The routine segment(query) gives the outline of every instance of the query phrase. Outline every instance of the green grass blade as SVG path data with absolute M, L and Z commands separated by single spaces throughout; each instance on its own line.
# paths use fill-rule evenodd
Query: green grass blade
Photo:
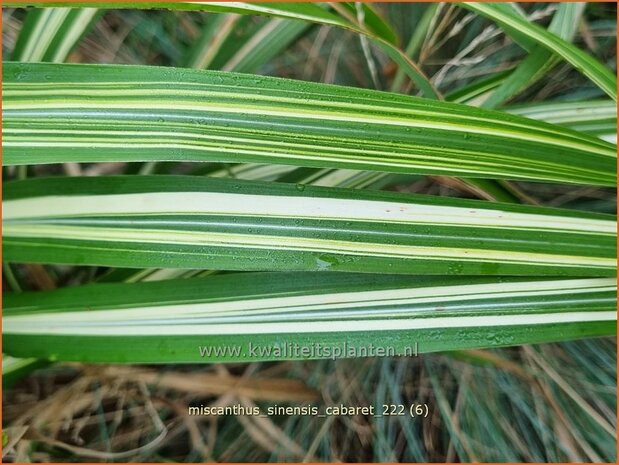
M 509 106 L 504 109 L 510 113 L 565 126 L 575 130 L 597 136 L 616 144 L 617 124 L 617 107 L 615 102 L 610 100 L 599 100 L 597 101 L 567 102 L 554 102 Z
M 291 20 L 279 18 L 267 19 L 258 24 L 251 24 L 252 17 L 233 14 L 213 14 L 208 20 L 200 36 L 196 42 L 190 49 L 184 62 L 187 67 L 202 69 L 215 69 L 248 73 L 254 73 L 264 64 L 280 54 L 312 26 L 312 22 Z
M 211 64 L 216 58 L 225 41 L 230 37 L 239 20 L 240 16 L 232 14 L 215 14 L 210 16 L 206 25 L 204 26 L 200 35 L 193 46 L 189 50 L 184 61 L 184 66 L 193 68 L 204 69 L 209 68 Z
M 507 100 L 531 86 L 545 75 L 559 62 L 560 58 L 547 49 L 537 45 L 527 57 L 491 95 L 481 106 L 488 108 L 495 108 Z M 547 31 L 567 41 L 571 41 L 577 30 L 586 3 L 561 3 L 558 8 Z
M 284 165 L 270 165 L 241 164 L 212 172 L 207 176 L 251 180 L 287 182 L 309 184 L 316 186 L 379 190 L 397 179 L 404 177 L 408 180 L 410 176 L 378 172 L 340 169 L 332 170 L 326 169 L 296 168 Z M 218 271 L 206 271 L 191 269 L 150 269 L 134 271 L 126 268 L 119 268 L 110 273 L 104 278 L 107 282 L 116 282 L 120 281 L 131 282 L 193 277 L 201 273 L 214 273 Z
M 433 20 L 438 10 L 439 12 L 440 3 L 428 3 L 426 8 L 417 25 L 413 33 L 405 50 L 405 54 L 415 61 L 417 61 L 417 56 L 426 37 Z M 391 85 L 391 91 L 397 92 L 401 89 L 405 78 L 405 74 L 402 68 L 398 68 L 398 69 Z
M 15 262 L 67 263 L 111 266 L 259 270 L 312 270 L 444 274 L 591 276 L 611 276 L 615 275 L 616 227 L 614 216 L 465 200 L 286 184 L 266 183 L 186 176 L 117 176 L 99 178 L 95 184 L 90 178 L 42 178 L 5 183 L 3 193 L 3 252 L 5 260 Z
M 248 163 L 246 164 L 239 164 L 215 170 L 208 173 L 208 176 L 219 178 L 229 178 L 246 180 L 269 181 L 276 181 L 282 176 L 287 174 L 297 169 L 289 165 L 268 165 Z
M 95 8 L 49 8 L 47 9 L 37 9 L 29 10 L 11 57 L 14 61 L 47 62 L 63 62 L 80 39 L 92 24 L 100 11 Z
M 243 44 L 238 44 L 240 45 L 236 53 L 225 63 L 221 69 L 225 71 L 232 71 L 244 73 L 255 73 L 263 64 L 268 62 L 286 49 L 305 32 L 312 26 L 312 23 L 275 18 L 268 21 Z
M 500 181 L 475 178 L 461 178 L 461 181 L 471 189 L 475 193 L 477 197 L 492 201 L 514 203 L 520 203 L 520 198 L 513 192 L 505 186 Z
M 34 370 L 45 366 L 49 363 L 43 360 L 39 360 L 35 358 L 16 358 L 2 353 L 2 386 L 5 390 L 9 388 L 22 378 Z
M 502 346 L 614 334 L 616 327 L 616 286 L 613 278 L 554 280 L 528 280 L 520 278 L 428 277 L 323 273 L 246 273 L 248 274 L 146 283 L 97 284 L 46 292 L 5 295 L 3 314 L 3 349 L 12 356 L 88 362 L 153 363 L 293 359 L 302 358 L 301 352 L 291 353 L 292 345 L 315 349 L 304 358 L 330 358 L 335 350 L 348 348 L 339 355 L 350 356 L 352 350 L 372 346 L 401 353 Z M 263 349 L 252 354 L 251 345 Z
M 159 3 L 149 2 L 132 3 L 128 2 L 115 2 L 114 8 L 130 8 L 186 10 L 199 10 L 216 12 L 272 16 L 344 28 L 366 36 L 396 62 L 413 81 L 425 96 L 435 98 L 441 96 L 438 92 L 420 69 L 392 42 L 395 38 L 387 25 L 379 16 L 366 6 L 364 10 L 367 15 L 368 24 L 364 27 L 324 8 L 316 3 L 279 3 L 257 2 L 253 3 L 235 2 L 163 2 Z M 32 2 L 31 5 L 41 7 L 74 5 L 64 2 L 52 2 L 48 3 Z M 80 2 L 82 7 L 93 6 L 101 8 L 109 7 L 110 3 L 100 2 Z
M 54 36 L 60 29 L 63 23 L 71 10 L 68 8 L 51 8 L 49 9 L 42 9 L 30 10 L 26 17 L 12 53 L 11 58 L 16 61 L 42 61 Z
M 577 131 L 597 136 L 616 144 L 617 120 L 617 107 L 615 102 L 611 100 L 591 100 L 587 101 L 566 102 L 560 101 L 522 104 L 518 105 L 512 105 L 502 108 L 503 111 L 529 118 L 544 121 L 548 123 L 562 125 Z M 489 91 L 498 87 L 511 72 L 495 74 L 488 79 L 477 80 L 471 86 L 466 86 L 447 95 L 447 100 L 472 105 L 476 104 L 477 99 L 485 100 Z
M 561 57 L 590 79 L 601 89 L 614 100 L 617 101 L 617 80 L 615 75 L 603 64 L 593 57 L 552 33 L 520 16 L 506 13 L 500 4 L 473 2 L 458 3 L 464 7 L 497 22 L 510 34 L 515 32 L 520 35 L 524 35 L 530 39 Z
M 474 81 L 471 83 L 458 88 L 446 94 L 446 100 L 452 102 L 466 104 L 474 106 L 480 106 L 487 97 L 491 91 L 499 87 L 509 76 L 512 72 L 512 70 L 505 70 L 507 71 L 498 72 Z
M 337 12 L 341 10 L 348 13 L 344 17 L 352 23 L 364 28 L 372 34 L 396 46 L 399 41 L 397 34 L 393 28 L 370 4 L 366 3 L 362 4 L 364 19 L 363 18 L 364 25 L 359 25 L 357 19 L 357 12 L 355 2 L 344 2 L 332 4 L 332 8 Z
M 73 162 L 128 161 L 216 161 L 270 163 L 327 168 L 360 169 L 409 173 L 547 181 L 614 186 L 616 182 L 616 145 L 564 128 L 494 111 L 388 93 L 273 78 L 219 72 L 155 67 L 4 63 L 3 68 L 3 163 L 7 165 Z
M 215 11 L 228 11 L 243 14 L 263 14 L 285 18 L 307 21 L 319 24 L 341 27 L 366 36 L 379 48 L 389 56 L 406 73 L 426 97 L 436 98 L 441 96 L 422 71 L 408 58 L 404 52 L 394 45 L 395 35 L 384 21 L 367 6 L 364 9 L 368 23 L 362 26 L 357 23 L 335 13 L 327 10 L 318 4 L 310 3 L 251 3 L 235 2 L 231 8 L 230 4 L 214 2 L 200 5 L 204 9 Z M 351 5 L 345 5 L 344 9 L 349 9 Z M 183 8 L 182 4 L 176 4 Z

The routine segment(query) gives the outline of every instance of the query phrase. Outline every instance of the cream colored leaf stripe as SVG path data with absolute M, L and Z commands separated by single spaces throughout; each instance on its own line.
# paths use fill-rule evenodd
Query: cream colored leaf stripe
M 615 102 L 610 100 L 593 100 L 595 101 L 541 103 L 537 104 L 507 107 L 506 110 L 511 113 L 556 124 L 562 125 L 600 137 L 616 144 L 617 124 L 617 107 Z
M 210 360 L 261 360 L 300 358 L 289 353 L 247 352 L 247 346 L 252 344 L 271 349 L 292 344 L 333 350 L 345 344 L 359 349 L 370 344 L 395 347 L 400 351 L 416 344 L 421 352 L 478 347 L 489 347 L 614 334 L 616 326 L 616 287 L 614 278 L 566 279 L 407 276 L 380 274 L 291 272 L 287 273 L 248 273 L 142 283 L 95 284 L 44 292 L 5 295 L 3 318 L 3 350 L 13 356 L 45 358 L 55 360 L 87 360 L 101 362 L 192 362 Z M 311 358 L 328 358 L 331 351 L 304 355 Z M 228 353 L 235 346 L 240 352 Z
M 416 223 L 439 225 L 515 228 L 531 230 L 570 231 L 612 235 L 616 234 L 616 225 L 607 220 L 573 217 L 550 217 L 537 214 L 506 211 L 497 206 L 479 204 L 485 208 L 463 210 L 461 207 L 431 204 L 400 203 L 376 200 L 359 200 L 343 198 L 290 197 L 259 194 L 237 194 L 230 192 L 147 192 L 130 194 L 50 196 L 9 200 L 3 205 L 3 219 L 7 221 L 38 218 L 43 219 L 81 217 L 119 217 L 138 213 L 142 215 L 226 215 L 242 217 L 256 216 L 263 217 L 325 219 L 335 220 L 339 219 L 375 222 Z
M 4 334 L 40 334 L 109 336 L 276 334 L 284 333 L 343 332 L 508 326 L 539 325 L 608 321 L 615 321 L 616 283 L 612 278 L 553 280 L 494 281 L 450 284 L 438 279 L 425 285 L 405 287 L 406 279 L 398 278 L 392 287 L 384 277 L 377 290 L 365 291 L 354 288 L 369 278 L 351 275 L 345 279 L 335 274 L 335 288 L 311 293 L 299 286 L 291 296 L 289 288 L 280 296 L 278 289 L 259 288 L 264 294 L 258 298 L 242 295 L 244 279 L 250 283 L 255 275 L 236 276 L 241 296 L 228 295 L 233 280 L 217 278 L 208 285 L 223 284 L 223 291 L 213 299 L 197 288 L 208 281 L 192 279 L 182 287 L 193 286 L 193 291 L 177 296 L 183 303 L 156 304 L 157 294 L 169 294 L 178 281 L 155 283 L 164 289 L 155 293 L 150 304 L 137 305 L 154 283 L 109 285 L 93 285 L 75 295 L 68 290 L 10 299 L 3 320 Z M 137 292 L 133 302 L 101 302 L 90 303 L 89 310 L 79 309 L 78 299 L 88 289 L 97 293 L 97 289 L 121 291 L 120 296 Z M 278 275 L 268 274 L 261 277 L 263 282 L 273 283 Z M 323 277 L 307 274 L 309 280 L 325 281 Z M 64 308 L 52 309 L 60 302 L 64 302 Z M 346 292 L 347 285 L 355 290 Z M 119 300 L 107 297 L 108 301 Z
M 124 66 L 20 64 L 8 63 L 3 66 L 3 162 L 8 165 L 83 161 L 178 160 L 280 163 L 304 166 L 468 175 L 606 185 L 615 185 L 616 147 L 608 142 L 564 128 L 498 112 L 398 95 L 295 81 L 218 72 Z
M 3 232 L 5 259 L 13 261 L 76 262 L 117 266 L 158 266 L 164 257 L 165 267 L 227 269 L 327 269 L 351 271 L 498 274 L 612 275 L 615 271 L 616 224 L 613 216 L 577 213 L 566 211 L 382 193 L 364 193 L 347 190 L 193 177 L 157 177 L 143 176 L 128 183 L 126 177 L 107 177 L 97 181 L 96 188 L 88 178 L 39 179 L 5 184 Z
M 43 9 L 29 9 L 11 56 L 11 60 L 29 62 L 53 62 L 58 63 L 63 62 L 94 20 L 98 12 L 96 8 L 47 8 Z
M 55 35 L 57 34 L 70 12 L 70 8 L 51 8 L 32 13 L 33 17 L 27 18 L 24 27 L 28 33 L 21 35 L 16 45 L 16 49 L 12 57 L 13 60 L 38 62 L 36 61 L 43 61 L 44 56 L 47 52 Z M 32 24 L 27 23 L 32 22 Z

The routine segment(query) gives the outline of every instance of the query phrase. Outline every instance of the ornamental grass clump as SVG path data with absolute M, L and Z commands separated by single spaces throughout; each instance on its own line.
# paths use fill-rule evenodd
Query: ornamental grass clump
M 18 2 L 4 2 L 2 87 L 3 211 L 3 384 L 6 394 L 7 454 L 17 462 L 86 458 L 113 461 L 258 461 L 291 459 L 309 461 L 616 461 L 616 213 L 616 5 L 575 3 L 520 5 L 508 3 L 409 4 L 313 3 L 42 3 L 23 10 Z M 211 405 L 241 386 L 239 405 L 252 412 L 269 402 L 314 402 L 322 395 L 345 407 L 416 405 L 433 423 L 386 415 L 352 429 L 338 419 L 318 423 L 313 417 L 221 419 L 216 445 L 205 446 L 189 409 Z M 19 379 L 45 366 L 47 398 L 21 411 L 23 399 L 38 398 Z M 140 438 L 103 419 L 130 413 L 125 400 L 138 398 Z M 189 454 L 173 440 L 178 412 L 190 438 Z M 57 411 L 57 399 L 91 399 L 86 407 Z M 61 431 L 46 421 L 59 411 L 66 427 Z M 98 421 L 96 434 L 83 426 Z

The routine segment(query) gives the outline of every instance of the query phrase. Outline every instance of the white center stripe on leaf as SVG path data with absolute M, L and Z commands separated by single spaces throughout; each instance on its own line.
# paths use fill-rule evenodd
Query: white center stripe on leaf
M 436 286 L 417 288 L 391 289 L 376 291 L 346 292 L 279 297 L 273 297 L 164 305 L 146 305 L 134 307 L 80 311 L 40 313 L 4 316 L 5 324 L 30 322 L 34 325 L 62 325 L 123 324 L 130 321 L 143 323 L 165 319 L 171 322 L 189 318 L 199 318 L 206 319 L 225 316 L 236 316 L 240 319 L 265 313 L 278 314 L 282 317 L 301 312 L 320 316 L 325 309 L 336 310 L 341 319 L 355 317 L 360 308 L 364 313 L 369 309 L 378 316 L 382 307 L 404 306 L 403 311 L 407 310 L 406 306 L 426 304 L 426 311 L 449 302 L 460 302 L 470 310 L 475 310 L 481 305 L 479 301 L 488 300 L 491 306 L 496 299 L 530 299 L 538 296 L 535 305 L 543 304 L 543 296 L 570 295 L 578 294 L 611 292 L 616 289 L 614 278 L 584 279 L 475 284 L 451 286 Z M 591 297 L 590 302 L 606 301 L 605 296 Z M 508 307 L 509 304 L 501 303 L 498 307 Z M 418 310 L 409 310 L 411 317 Z
M 599 311 L 597 312 L 564 312 L 540 314 L 495 315 L 452 317 L 432 317 L 412 319 L 325 321 L 284 322 L 276 323 L 177 325 L 146 324 L 134 326 L 77 326 L 64 325 L 54 326 L 50 325 L 34 326 L 32 322 L 24 323 L 9 320 L 4 323 L 4 334 L 94 335 L 131 336 L 151 335 L 155 336 L 178 335 L 221 335 L 303 333 L 321 333 L 396 330 L 412 330 L 450 328 L 514 326 L 607 321 L 616 321 L 617 315 L 615 311 Z
M 169 214 L 180 215 L 218 215 L 349 220 L 379 222 L 508 228 L 539 230 L 573 231 L 583 233 L 595 233 L 616 234 L 616 222 L 603 220 L 530 214 L 488 209 L 469 209 L 458 207 L 380 201 L 306 197 L 205 192 L 164 192 L 109 195 L 71 196 L 51 196 L 4 201 L 3 206 L 3 219 L 7 221 L 40 218 L 95 216 L 143 215 Z

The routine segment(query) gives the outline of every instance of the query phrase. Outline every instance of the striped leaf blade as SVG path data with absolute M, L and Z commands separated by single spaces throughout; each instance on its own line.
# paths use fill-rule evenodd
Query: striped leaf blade
M 43 360 L 39 360 L 35 358 L 15 358 L 3 353 L 2 356 L 2 384 L 3 388 L 7 389 L 13 386 L 18 381 L 32 371 L 38 368 L 41 368 L 47 365 L 47 362 Z
M 237 43 L 238 51 L 220 68 L 224 71 L 234 71 L 242 73 L 255 73 L 263 64 L 268 62 L 288 48 L 296 40 L 312 26 L 312 23 L 303 22 L 277 18 L 273 18 L 268 21 L 258 30 L 244 43 Z
M 507 13 L 503 4 L 496 4 L 480 2 L 464 2 L 459 5 L 497 22 L 509 33 L 524 36 L 561 57 L 586 76 L 615 101 L 617 101 L 617 79 L 611 70 L 592 56 L 554 34 L 531 22 L 524 17 Z
M 501 85 L 482 103 L 485 108 L 496 108 L 503 102 L 524 91 L 542 78 L 559 63 L 561 58 L 542 46 L 536 46 Z M 565 41 L 572 41 L 581 19 L 586 3 L 578 2 L 560 4 L 548 28 L 548 32 L 556 35 Z
M 502 346 L 614 334 L 616 330 L 616 280 L 609 278 L 546 280 L 517 278 L 431 277 L 329 273 L 247 273 L 205 278 L 133 284 L 97 284 L 46 292 L 7 295 L 4 299 L 3 328 L 3 349 L 12 356 L 88 362 L 152 363 L 327 358 L 334 356 L 361 356 L 372 346 L 406 355 L 443 350 Z
M 355 190 L 184 176 L 115 176 L 101 178 L 94 182 L 88 178 L 40 178 L 6 183 L 3 192 L 3 251 L 5 260 L 16 262 L 68 263 L 128 267 L 148 267 L 262 270 L 319 270 L 393 273 L 586 276 L 613 276 L 616 268 L 616 225 L 614 216 L 543 208 L 381 192 L 362 192 Z
M 202 26 L 200 36 L 195 40 L 193 44 L 187 51 L 183 61 L 183 66 L 192 68 L 205 69 L 211 67 L 212 63 L 221 55 L 226 43 L 231 42 L 233 38 L 232 33 L 242 23 L 240 15 L 230 14 L 213 14 L 208 17 L 206 24 Z
M 46 9 L 33 9 L 29 10 L 10 58 L 16 61 L 43 62 L 63 62 L 81 38 L 92 25 L 100 12 L 95 8 L 48 8 Z
M 197 10 L 248 15 L 263 15 L 332 26 L 343 28 L 368 37 L 370 41 L 385 52 L 415 83 L 425 96 L 432 98 L 441 97 L 439 93 L 417 65 L 413 62 L 393 43 L 397 39 L 386 23 L 367 6 L 364 9 L 368 22 L 363 26 L 354 21 L 348 20 L 345 16 L 329 11 L 323 4 L 308 2 L 187 2 L 174 2 L 114 2 L 114 8 L 133 8 L 183 10 Z M 31 2 L 30 5 L 39 7 L 62 6 L 76 6 L 68 2 Z M 109 2 L 80 2 L 81 7 L 90 7 L 105 8 L 110 6 Z M 18 2 L 12 3 L 8 1 L 7 6 L 22 6 Z
M 563 102 L 546 102 L 542 103 L 510 106 L 504 109 L 508 112 L 572 128 L 572 129 L 594 135 L 616 144 L 617 124 L 617 104 L 610 100 L 595 100 L 593 101 Z
M 35 64 L 4 63 L 3 68 L 3 161 L 4 165 L 71 162 L 174 160 L 278 163 L 317 167 L 360 169 L 398 172 L 506 179 L 520 179 L 613 186 L 616 182 L 616 145 L 565 128 L 499 112 L 381 92 L 224 72 L 133 66 Z

